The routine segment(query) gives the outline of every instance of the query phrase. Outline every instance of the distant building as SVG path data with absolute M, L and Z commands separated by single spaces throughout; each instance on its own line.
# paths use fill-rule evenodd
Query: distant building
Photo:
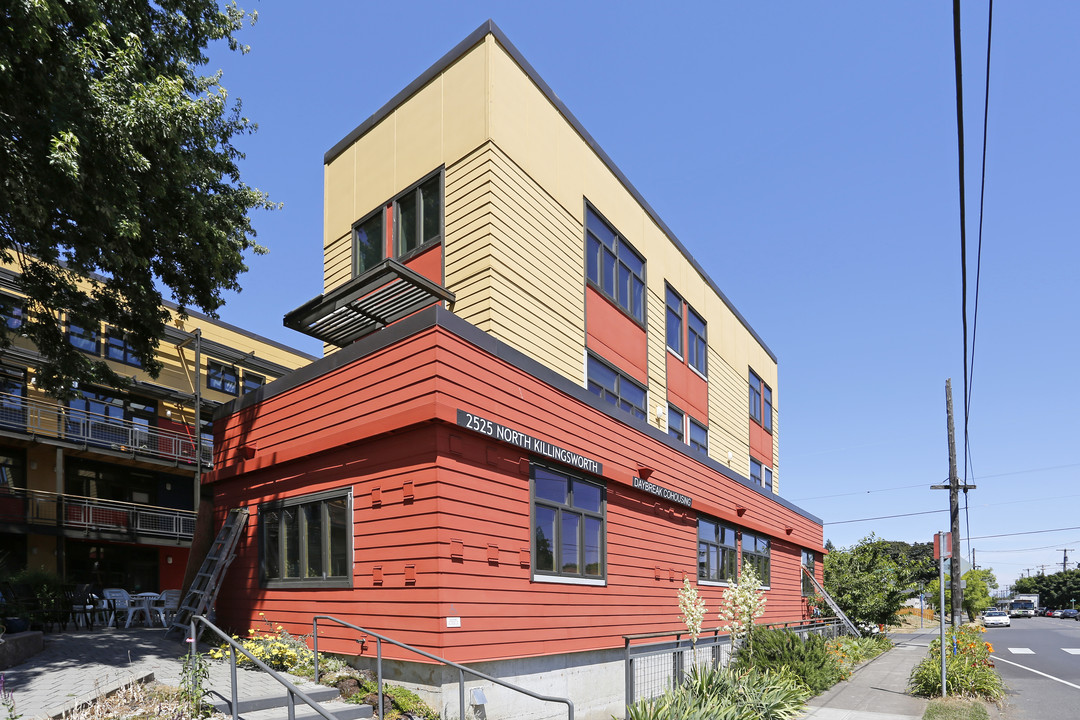
M 487 22 L 330 150 L 325 157 L 324 293 L 286 316 L 286 324 L 325 341 L 327 357 L 217 411 L 214 472 L 209 475 L 220 514 L 244 504 L 255 518 L 223 590 L 218 617 L 238 629 L 266 620 L 308 633 L 313 613 L 325 613 L 551 695 L 570 695 L 583 718 L 622 714 L 624 635 L 682 630 L 675 591 L 688 576 L 707 600 L 713 626 L 722 590 L 743 565 L 752 564 L 768 586 L 766 621 L 797 620 L 809 614 L 801 564 L 821 579 L 822 522 L 779 495 L 777 361 L 769 348 L 564 105 L 494 24 Z M 396 669 L 456 713 L 456 672 L 446 675 L 391 647 L 383 647 Z M 339 626 L 320 629 L 320 649 L 356 656 L 358 634 Z

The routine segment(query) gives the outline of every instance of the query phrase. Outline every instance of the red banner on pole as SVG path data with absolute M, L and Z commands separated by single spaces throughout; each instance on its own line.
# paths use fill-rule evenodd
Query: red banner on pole
M 934 537 L 934 559 L 939 560 L 942 558 L 951 558 L 952 545 L 951 532 L 945 533 L 936 533 Z

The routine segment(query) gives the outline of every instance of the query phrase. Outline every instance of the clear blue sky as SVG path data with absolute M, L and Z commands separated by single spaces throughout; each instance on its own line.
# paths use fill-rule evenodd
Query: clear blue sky
M 485 20 L 493 18 L 727 294 L 778 356 L 781 494 L 826 520 L 825 537 L 844 547 L 872 531 L 887 539 L 926 541 L 949 523 L 945 513 L 846 524 L 842 521 L 947 508 L 947 492 L 928 489 L 948 476 L 944 383 L 952 377 L 959 452 L 963 451 L 963 374 L 955 98 L 951 6 L 947 2 L 697 3 L 659 6 L 624 2 L 444 2 L 381 3 L 273 1 L 244 6 L 259 11 L 259 22 L 240 36 L 252 49 L 246 57 L 215 49 L 210 67 L 225 69 L 223 83 L 261 130 L 242 140 L 245 179 L 285 205 L 254 220 L 269 256 L 252 258 L 242 294 L 230 298 L 223 319 L 314 353 L 322 351 L 314 341 L 282 328 L 281 316 L 321 292 L 322 154 Z M 1071 568 L 1080 560 L 1080 529 L 993 539 L 980 536 L 1080 526 L 1077 351 L 1080 249 L 1077 237 L 1080 2 L 1013 3 L 995 7 L 982 276 L 971 412 L 970 531 L 978 565 L 992 567 L 1003 584 L 1041 563 L 1060 570 L 1063 548 L 1070 548 Z M 987 3 L 962 2 L 969 223 L 969 281 L 974 287 Z

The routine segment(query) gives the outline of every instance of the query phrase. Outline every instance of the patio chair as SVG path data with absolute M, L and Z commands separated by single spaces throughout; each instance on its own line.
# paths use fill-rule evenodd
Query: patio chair
M 181 597 L 180 589 L 169 589 L 163 591 L 160 595 L 158 601 L 150 608 L 158 615 L 163 627 L 168 627 L 169 623 L 178 610 Z
M 104 588 L 103 595 L 108 604 L 110 609 L 107 621 L 105 626 L 119 626 L 118 615 L 128 621 L 134 608 L 131 597 L 126 590 L 119 588 Z

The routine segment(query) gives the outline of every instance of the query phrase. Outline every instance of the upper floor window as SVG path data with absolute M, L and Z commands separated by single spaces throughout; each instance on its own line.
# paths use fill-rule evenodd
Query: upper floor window
M 683 300 L 670 287 L 666 285 L 666 335 L 667 347 L 682 358 L 683 352 Z
M 17 331 L 22 327 L 25 310 L 25 306 L 24 301 L 16 297 L 4 294 L 0 294 L 0 322 L 4 323 L 9 331 Z
M 772 490 L 772 482 L 773 474 L 771 468 L 752 457 L 750 459 L 750 478 L 753 483 L 768 490 Z
M 646 389 L 632 379 L 592 355 L 589 354 L 587 370 L 589 390 L 611 404 L 641 419 L 646 419 Z
M 768 432 L 772 432 L 772 389 L 764 383 L 758 375 L 751 370 L 749 374 L 749 404 L 750 418 L 759 424 Z
M 588 280 L 638 322 L 644 325 L 645 319 L 645 261 L 629 244 L 626 240 L 589 207 L 586 207 L 586 272 Z
M 698 579 L 719 582 L 726 582 L 734 579 L 737 574 L 737 555 L 736 536 L 734 528 L 706 518 L 698 518 Z
M 687 322 L 688 326 L 687 359 L 689 365 L 703 375 L 707 376 L 707 348 L 706 327 L 705 320 L 687 305 Z
M 689 445 L 695 450 L 704 454 L 708 455 L 708 430 L 706 426 L 692 418 L 689 418 Z
M 685 414 L 673 405 L 668 404 L 668 435 L 674 438 L 681 442 L 685 442 Z
M 565 472 L 534 464 L 532 468 L 533 492 L 533 546 L 532 550 L 534 575 L 562 576 L 567 578 L 602 579 L 604 575 L 605 490 L 602 486 Z
M 266 381 L 265 377 L 245 369 L 243 376 L 243 392 L 246 394 L 260 388 L 265 385 Z
M 413 186 L 353 225 L 353 264 L 354 276 L 367 271 L 387 257 L 387 238 L 392 238 L 392 257 L 401 258 L 441 239 L 443 231 L 443 200 L 442 173 L 438 172 Z M 387 222 L 391 225 L 391 232 L 387 233 Z
M 127 341 L 126 334 L 122 331 L 108 326 L 106 336 L 106 358 L 135 367 L 142 367 L 141 362 L 135 354 L 133 349 Z
M 96 355 L 100 353 L 99 342 L 99 332 L 97 327 L 90 327 L 75 320 L 69 318 L 67 334 L 68 340 L 72 346 L 80 350 Z
M 815 575 L 816 555 L 813 551 L 802 549 L 801 564 L 806 569 L 810 576 Z M 802 595 L 807 596 L 814 595 L 816 591 L 813 583 L 807 575 L 807 573 L 801 573 L 802 581 Z
M 238 372 L 236 367 L 212 360 L 208 360 L 207 365 L 207 377 L 206 381 L 207 387 L 227 394 L 234 395 L 238 395 Z
M 742 531 L 742 561 L 743 567 L 752 566 L 761 584 L 766 587 L 770 585 L 770 539 L 758 536 Z

